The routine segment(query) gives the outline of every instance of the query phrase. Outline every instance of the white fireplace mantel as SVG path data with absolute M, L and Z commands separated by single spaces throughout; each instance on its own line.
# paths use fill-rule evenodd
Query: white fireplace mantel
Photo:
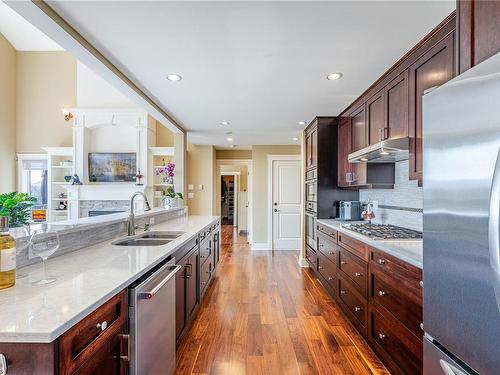
M 81 217 L 81 201 L 100 201 L 104 203 L 107 201 L 128 201 L 135 192 L 139 191 L 144 193 L 147 188 L 143 185 L 136 185 L 132 183 L 110 183 L 106 184 L 96 184 L 70 185 L 66 186 L 68 201 L 68 219 L 77 219 Z M 142 197 L 138 197 L 135 201 L 135 209 L 143 209 L 144 203 Z

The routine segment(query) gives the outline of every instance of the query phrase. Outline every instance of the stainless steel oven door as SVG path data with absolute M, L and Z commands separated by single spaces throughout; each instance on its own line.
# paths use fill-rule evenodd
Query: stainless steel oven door
M 313 214 L 309 213 L 306 212 L 305 217 L 305 234 L 306 244 L 308 245 L 315 250 L 316 250 L 317 246 L 316 245 L 316 218 Z

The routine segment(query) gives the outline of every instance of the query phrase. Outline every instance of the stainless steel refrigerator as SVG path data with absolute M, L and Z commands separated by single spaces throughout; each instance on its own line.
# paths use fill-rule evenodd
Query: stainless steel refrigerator
M 423 96 L 423 136 L 424 235 L 424 273 L 424 375 L 456 375 L 469 374 L 496 375 L 500 374 L 500 195 L 500 53 Z

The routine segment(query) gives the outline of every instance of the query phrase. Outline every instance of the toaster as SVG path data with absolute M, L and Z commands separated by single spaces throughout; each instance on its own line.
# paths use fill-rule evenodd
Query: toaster
M 362 206 L 360 201 L 340 201 L 339 206 L 339 219 L 346 221 L 357 221 L 361 220 Z

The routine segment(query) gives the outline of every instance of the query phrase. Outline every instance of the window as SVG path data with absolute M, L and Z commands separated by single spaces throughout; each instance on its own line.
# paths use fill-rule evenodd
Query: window
M 19 191 L 27 193 L 36 198 L 38 207 L 47 205 L 47 161 L 46 156 L 26 155 L 18 156 L 19 160 Z

